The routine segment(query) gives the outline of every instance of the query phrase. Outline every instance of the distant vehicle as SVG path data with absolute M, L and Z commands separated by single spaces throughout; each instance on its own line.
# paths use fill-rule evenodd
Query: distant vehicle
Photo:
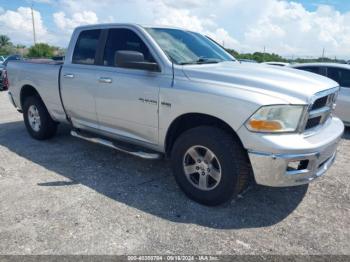
M 0 65 L 3 64 L 3 63 L 6 59 L 6 57 L 4 56 L 0 56 Z
M 3 75 L 2 77 L 4 66 L 5 68 L 4 64 L 3 64 L 6 59 L 6 57 L 2 56 L 0 56 L 0 91 L 2 91 L 3 87 Z
M 62 56 L 56 56 L 52 57 L 52 60 L 57 61 L 64 61 L 64 58 L 66 57 Z
M 277 66 L 283 66 L 281 67 L 286 66 L 290 65 L 291 64 L 284 62 L 274 62 L 270 61 L 272 62 L 263 62 L 262 64 L 272 65 Z
M 2 64 L 2 65 L 6 66 L 9 61 L 22 60 L 23 60 L 22 56 L 15 54 L 16 55 L 11 55 L 5 58 L 5 59 Z
M 4 87 L 3 83 L 4 77 L 4 70 L 5 72 L 4 67 L 5 67 L 2 62 L 0 65 L 0 91 L 3 91 Z
M 19 55 L 9 55 L 11 56 L 3 57 L 5 56 L 0 56 L 0 60 L 4 59 L 3 60 L 0 64 L 0 91 L 3 91 L 4 87 L 3 82 L 4 82 L 4 78 L 5 70 L 4 70 L 6 66 L 9 61 L 20 60 L 24 59 Z
M 243 190 L 252 179 L 258 184 L 278 187 L 306 184 L 325 174 L 335 160 L 337 145 L 345 129 L 342 121 L 331 114 L 339 88 L 335 81 L 318 75 L 289 68 L 270 67 L 252 63 L 239 63 L 219 45 L 199 33 L 174 28 L 144 27 L 134 24 L 106 24 L 79 27 L 74 31 L 64 61 L 31 60 L 11 62 L 7 65 L 8 76 L 3 79 L 11 102 L 23 115 L 25 124 L 30 135 L 39 140 L 54 137 L 59 122 L 69 123 L 72 129 L 71 134 L 79 138 L 148 159 L 155 159 L 170 156 L 176 181 L 189 197 L 203 204 L 216 205 L 226 201 Z
M 329 63 L 308 63 L 306 64 L 300 64 L 291 66 L 291 67 L 302 70 L 311 72 L 328 77 L 338 82 L 341 88 L 338 96 L 336 109 L 335 114 L 341 119 L 342 119 L 346 126 L 350 126 L 350 65 L 345 64 Z
M 238 59 L 239 62 L 244 63 L 257 63 L 257 61 L 249 59 Z

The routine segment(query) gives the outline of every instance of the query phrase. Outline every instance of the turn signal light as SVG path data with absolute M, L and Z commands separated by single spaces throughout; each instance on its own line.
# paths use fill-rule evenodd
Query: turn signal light
M 283 128 L 281 124 L 280 123 L 276 121 L 266 120 L 257 120 L 253 119 L 249 121 L 249 125 L 250 125 L 252 129 L 262 131 L 277 131 L 282 129 Z

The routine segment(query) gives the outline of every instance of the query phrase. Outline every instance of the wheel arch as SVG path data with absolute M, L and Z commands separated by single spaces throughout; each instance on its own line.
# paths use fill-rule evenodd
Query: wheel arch
M 165 152 L 167 156 L 169 156 L 175 141 L 181 134 L 190 129 L 200 126 L 214 126 L 220 128 L 228 133 L 238 141 L 243 146 L 242 142 L 236 132 L 228 123 L 221 119 L 217 117 L 202 113 L 187 113 L 179 116 L 173 120 L 168 129 L 166 133 L 165 140 Z
M 36 96 L 40 98 L 42 102 L 44 102 L 43 101 L 39 93 L 36 89 L 36 88 L 31 85 L 27 84 L 25 85 L 23 85 L 20 92 L 20 104 L 23 111 L 23 109 L 24 103 L 27 98 L 31 96 Z

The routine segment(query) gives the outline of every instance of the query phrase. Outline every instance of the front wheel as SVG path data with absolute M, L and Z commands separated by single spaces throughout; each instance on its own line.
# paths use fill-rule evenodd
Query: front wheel
M 250 181 L 251 173 L 251 167 L 246 152 L 237 139 L 221 129 L 203 126 L 191 129 L 182 134 L 176 141 L 171 154 L 173 171 L 178 184 L 188 197 L 200 203 L 207 205 L 218 205 L 227 201 L 245 189 Z
M 44 104 L 39 97 L 35 96 L 27 98 L 24 103 L 23 110 L 23 114 L 24 120 L 28 133 L 34 138 L 38 140 L 43 140 L 51 138 L 56 134 L 57 128 L 57 123 L 52 119 L 47 110 Z

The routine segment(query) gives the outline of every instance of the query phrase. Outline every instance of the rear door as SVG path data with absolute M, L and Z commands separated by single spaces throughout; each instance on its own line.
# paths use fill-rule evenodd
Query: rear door
M 333 67 L 328 67 L 327 70 L 327 76 L 332 79 L 339 83 L 340 87 L 340 90 L 339 95 L 337 100 L 336 115 L 349 125 L 350 123 L 350 70 L 348 69 L 339 68 Z
M 147 144 L 154 144 L 158 143 L 158 99 L 160 86 L 171 86 L 171 79 L 165 76 L 160 72 L 151 71 L 118 67 L 115 62 L 115 56 L 117 51 L 134 51 L 141 52 L 144 56 L 145 60 L 151 62 L 156 62 L 155 58 L 146 42 L 142 39 L 142 35 L 130 28 L 111 28 L 109 30 L 98 73 L 99 84 L 96 90 L 96 109 L 101 130 L 119 138 Z
M 99 42 L 102 34 L 100 29 L 97 29 L 80 31 L 73 53 L 71 64 L 64 64 L 61 74 L 61 85 L 63 102 L 68 114 L 76 127 L 86 128 L 87 127 L 96 129 L 98 126 L 94 94 L 98 85 L 96 80 L 98 76 L 96 69 L 96 59 Z

